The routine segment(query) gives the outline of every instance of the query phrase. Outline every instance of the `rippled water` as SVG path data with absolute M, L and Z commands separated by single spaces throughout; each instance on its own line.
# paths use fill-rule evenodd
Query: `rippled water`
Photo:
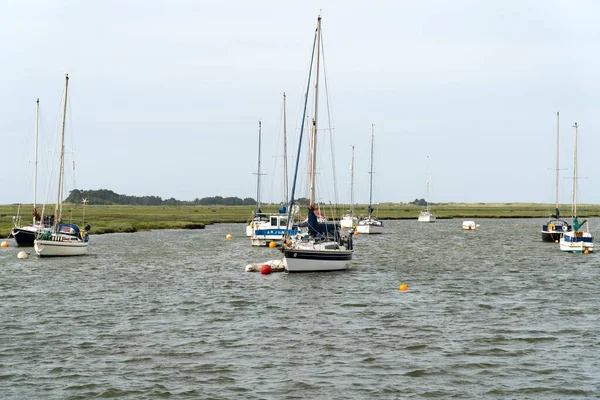
M 387 221 L 386 235 L 357 237 L 355 257 L 351 271 L 319 274 L 261 274 L 243 272 L 246 264 L 270 259 L 279 252 L 266 248 L 251 248 L 242 224 L 217 224 L 198 231 L 172 230 L 93 236 L 89 256 L 75 258 L 17 260 L 18 248 L 0 249 L 0 396 L 4 399 L 85 399 L 95 397 L 153 399 L 161 397 L 271 399 L 331 398 L 336 399 L 452 398 L 527 399 L 600 398 L 600 273 L 598 254 L 578 255 L 561 253 L 556 244 L 542 243 L 539 232 L 542 220 L 479 220 L 480 230 L 462 232 L 459 220 L 442 220 L 430 225 L 411 221 Z M 401 282 L 409 285 L 406 293 L 397 290 Z M 232 233 L 235 239 L 225 240 L 225 234 Z

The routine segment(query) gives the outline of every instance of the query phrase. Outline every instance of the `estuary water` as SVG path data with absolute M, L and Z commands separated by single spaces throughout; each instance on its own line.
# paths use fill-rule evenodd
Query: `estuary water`
M 396 399 L 413 398 L 498 399 L 563 399 L 600 398 L 600 254 L 568 254 L 560 252 L 557 244 L 541 242 L 541 219 L 476 219 L 480 229 L 462 232 L 460 219 L 426 224 L 410 221 L 386 221 L 386 233 L 379 236 L 358 235 L 352 269 L 343 273 L 277 274 L 244 273 L 244 265 L 278 257 L 277 249 L 251 248 L 243 224 L 215 224 L 203 230 L 170 230 L 92 236 L 89 256 L 61 259 L 17 259 L 18 247 L 0 248 L 0 399 L 179 398 L 220 399 Z M 402 282 L 408 285 L 408 291 L 397 290 Z M 590 227 L 599 227 L 600 220 L 593 220 Z

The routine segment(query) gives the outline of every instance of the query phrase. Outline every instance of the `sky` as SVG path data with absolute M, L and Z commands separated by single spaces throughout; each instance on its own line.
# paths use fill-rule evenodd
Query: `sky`
M 237 1 L 46 1 L 9 0 L 0 2 L 0 136 L 4 169 L 0 182 L 0 204 L 32 201 L 35 100 L 40 99 L 40 140 L 38 202 L 53 202 L 55 181 L 49 171 L 57 155 L 53 149 L 59 127 L 65 73 L 70 74 L 66 151 L 75 161 L 74 180 L 69 179 L 65 189 L 109 189 L 125 195 L 153 195 L 184 200 L 214 196 L 256 197 L 258 121 L 262 121 L 261 172 L 261 201 L 279 203 L 282 199 L 282 93 L 286 93 L 288 157 L 291 184 L 317 16 L 321 14 L 330 121 L 319 118 L 319 141 L 333 137 L 337 192 L 319 187 L 319 200 L 349 203 L 352 186 L 356 204 L 369 202 L 369 163 L 371 124 L 375 124 L 373 202 L 405 202 L 427 197 L 426 174 L 428 156 L 431 202 L 555 202 L 556 113 L 560 111 L 560 203 L 571 203 L 574 145 L 573 123 L 578 122 L 578 200 L 583 203 L 600 204 L 600 166 L 593 155 L 600 146 L 598 107 L 600 103 L 600 23 L 600 3 L 582 0 L 428 1 Z M 331 148 L 318 144 L 319 176 L 331 173 Z M 296 198 L 306 196 L 305 165 L 302 161 Z M 354 149 L 354 182 L 351 186 L 351 145 Z M 327 104 L 321 80 L 321 105 Z

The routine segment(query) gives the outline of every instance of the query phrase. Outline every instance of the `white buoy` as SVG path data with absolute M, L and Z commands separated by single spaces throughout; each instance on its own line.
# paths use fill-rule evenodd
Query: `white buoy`
M 20 259 L 26 259 L 28 258 L 28 254 L 24 251 L 20 251 L 17 255 L 17 258 Z
M 284 270 L 284 265 L 283 260 L 271 260 L 261 263 L 249 264 L 245 267 L 245 271 L 248 272 L 261 272 L 262 267 L 266 265 L 270 266 L 272 272 L 283 272 Z

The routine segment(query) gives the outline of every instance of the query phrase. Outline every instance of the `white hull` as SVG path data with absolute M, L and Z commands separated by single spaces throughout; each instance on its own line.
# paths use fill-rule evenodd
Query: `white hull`
M 383 226 L 374 224 L 367 224 L 361 225 L 359 224 L 356 229 L 359 234 L 381 234 L 385 231 L 384 230 Z
M 418 222 L 425 222 L 427 223 L 436 221 L 436 218 L 434 214 L 432 213 L 422 213 L 418 218 Z
M 253 228 L 252 225 L 247 225 L 246 228 L 246 235 L 247 237 L 251 237 L 253 232 Z
M 478 225 L 476 225 L 474 221 L 464 221 L 462 224 L 462 229 L 465 230 L 475 230 Z
M 340 220 L 340 227 L 343 228 L 354 228 L 357 226 L 358 222 L 358 218 L 354 216 L 343 216 Z
M 34 245 L 35 252 L 41 257 L 70 256 L 78 256 L 87 254 L 87 250 L 90 242 L 84 242 L 77 240 L 66 241 L 44 240 L 35 240 Z
M 559 242 L 560 250 L 566 252 L 582 253 L 586 250 L 591 253 L 594 247 L 593 240 L 593 236 L 588 232 L 571 232 L 564 233 Z

